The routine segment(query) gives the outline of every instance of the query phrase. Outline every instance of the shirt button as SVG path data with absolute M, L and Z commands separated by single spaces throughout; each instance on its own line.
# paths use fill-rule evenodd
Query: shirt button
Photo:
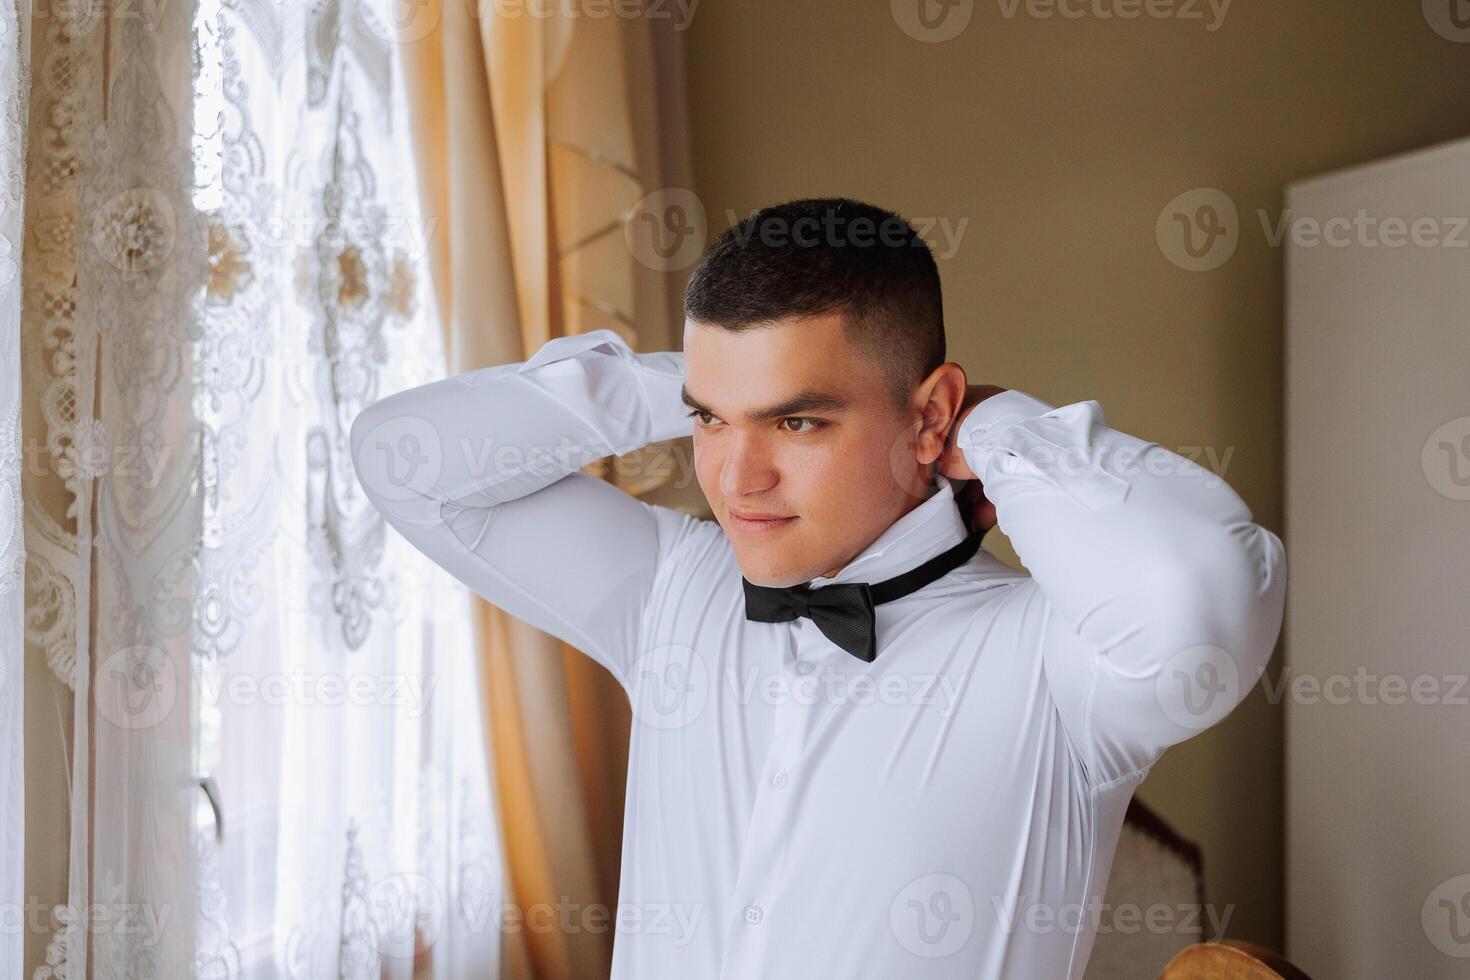
M 777 788 L 782 788 L 788 783 L 788 775 L 787 771 L 783 769 L 776 772 L 771 776 L 771 784 Z
M 745 909 L 745 917 L 747 922 L 751 924 L 757 924 L 763 919 L 763 910 L 758 904 L 752 903 Z
M 802 674 L 809 674 L 815 669 L 815 665 L 810 661 L 802 660 L 798 662 L 797 667 L 798 672 Z

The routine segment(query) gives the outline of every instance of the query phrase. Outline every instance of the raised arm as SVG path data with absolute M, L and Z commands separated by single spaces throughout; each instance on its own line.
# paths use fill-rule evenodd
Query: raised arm
M 491 603 L 580 649 L 608 668 L 625 686 L 637 649 L 642 613 L 658 566 L 699 521 L 671 509 L 651 506 L 579 470 L 589 462 L 693 431 L 680 399 L 684 355 L 674 352 L 635 354 L 615 332 L 603 329 L 547 342 L 529 361 L 475 370 L 381 398 L 357 415 L 350 431 L 352 458 L 361 484 L 377 510 L 418 549 Z
M 1173 452 L 1108 427 L 1096 400 L 1056 407 L 1023 392 L 1007 390 L 984 399 L 962 418 L 954 439 L 996 509 L 996 518 L 1030 573 L 1042 599 L 1037 610 L 1046 678 L 1066 729 L 1093 783 L 1106 783 L 1151 765 L 1164 750 L 1222 719 L 1254 687 L 1271 655 L 1282 621 L 1286 582 L 1284 549 L 1278 536 L 1254 523 L 1244 502 L 1219 476 Z

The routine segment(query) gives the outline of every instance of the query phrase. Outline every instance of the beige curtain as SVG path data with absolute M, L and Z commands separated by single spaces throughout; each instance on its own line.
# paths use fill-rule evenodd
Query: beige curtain
M 511 5 L 433 0 L 400 25 L 424 215 L 436 224 L 430 261 L 452 373 L 524 359 L 553 337 L 605 327 L 620 331 L 637 350 L 671 349 L 680 345 L 679 303 L 689 264 L 649 261 L 624 239 L 632 214 L 651 194 L 689 187 L 680 28 L 651 3 L 641 16 L 531 16 L 528 9 L 565 10 L 565 4 Z M 536 906 L 616 909 L 629 716 L 626 698 L 613 678 L 578 652 L 477 600 L 477 620 L 507 862 L 506 898 L 524 913 Z M 515 978 L 589 978 L 608 975 L 612 945 L 611 929 L 553 931 L 523 927 L 505 934 L 505 974 Z M 666 479 L 629 477 L 605 464 L 603 474 L 633 493 L 647 493 Z

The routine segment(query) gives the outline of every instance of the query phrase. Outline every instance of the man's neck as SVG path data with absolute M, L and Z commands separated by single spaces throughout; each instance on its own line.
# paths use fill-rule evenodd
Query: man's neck
M 888 526 L 890 526 L 921 505 L 938 491 L 938 483 L 931 471 L 925 493 L 921 496 L 905 495 L 905 502 L 902 510 L 893 517 Z M 822 573 L 822 577 L 827 578 L 835 577 L 838 573 L 860 555 L 884 532 L 880 531 L 873 539 L 865 544 L 841 563 L 830 570 Z

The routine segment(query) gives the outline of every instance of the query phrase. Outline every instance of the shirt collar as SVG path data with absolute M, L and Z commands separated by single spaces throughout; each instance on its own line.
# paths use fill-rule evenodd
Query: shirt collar
M 962 541 L 968 533 L 954 496 L 954 488 L 947 476 L 937 475 L 938 490 L 922 503 L 898 519 L 832 577 L 817 576 L 807 583 L 814 588 L 834 583 L 853 582 L 878 583 L 907 571 Z

